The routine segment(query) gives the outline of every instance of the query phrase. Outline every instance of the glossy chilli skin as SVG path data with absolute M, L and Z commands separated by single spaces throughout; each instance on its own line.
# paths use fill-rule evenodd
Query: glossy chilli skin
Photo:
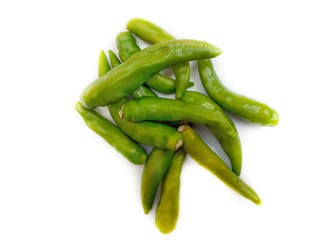
M 100 51 L 100 52 L 98 64 L 98 73 L 99 77 L 101 77 L 108 73 L 110 70 L 111 69 L 109 63 L 105 54 L 103 50 Z
M 151 22 L 141 18 L 134 18 L 127 22 L 127 29 L 143 40 L 151 44 L 156 44 L 161 42 L 168 41 L 175 39 L 175 37 L 163 29 Z
M 83 118 L 87 126 L 99 135 L 124 156 L 131 162 L 134 164 L 142 164 L 147 160 L 147 155 L 145 151 L 139 144 L 135 142 L 125 134 L 116 126 L 102 116 L 94 110 L 87 109 L 82 106 L 80 102 L 78 102 L 75 107 L 78 112 Z
M 141 179 L 141 197 L 143 209 L 145 214 L 148 214 L 151 209 L 158 189 L 160 184 L 164 177 L 172 161 L 172 158 L 174 154 L 174 151 L 166 150 L 162 150 L 154 148 L 150 154 L 145 164 Z
M 119 55 L 122 61 L 126 61 L 128 59 L 136 53 L 141 51 L 140 47 L 138 46 L 134 37 L 130 32 L 122 32 L 117 35 L 116 40 L 117 47 L 119 52 Z M 145 84 L 154 89 L 162 93 L 174 93 L 176 90 L 177 81 L 159 73 L 157 74 L 156 74 L 148 80 L 147 80 Z M 189 87 L 193 86 L 193 83 L 189 82 L 187 82 L 187 87 Z
M 241 117 L 255 123 L 268 126 L 274 126 L 278 124 L 279 118 L 278 113 L 267 105 L 241 95 L 235 93 L 226 88 L 220 80 L 215 71 L 211 59 L 206 59 L 198 61 L 198 67 L 201 80 L 209 96 L 217 103 L 223 108 L 231 112 L 235 113 Z
M 210 130 L 216 137 L 219 142 L 227 155 L 230 161 L 232 166 L 232 170 L 239 176 L 241 172 L 242 160 L 242 155 L 241 144 L 239 136 L 236 128 L 233 122 L 217 104 L 209 97 L 201 93 L 192 91 L 186 91 L 181 100 L 185 102 L 190 103 L 198 104 L 204 107 L 209 109 L 209 110 L 217 112 L 224 118 L 223 121 L 228 122 L 230 127 L 232 128 L 232 133 L 231 137 L 223 131 L 217 131 L 217 129 L 211 125 L 206 125 Z
M 241 149 L 239 137 L 234 125 L 230 119 L 228 119 L 223 111 L 214 111 L 198 104 L 183 102 L 184 101 L 162 98 L 139 98 L 141 99 L 128 101 L 123 107 L 122 110 L 123 118 L 129 121 L 136 122 L 148 120 L 167 121 L 172 121 L 187 120 L 192 123 L 199 124 L 204 124 L 210 126 L 210 130 L 215 134 L 223 147 L 230 156 L 230 160 L 234 160 L 235 171 L 240 175 L 241 165 Z
M 135 123 L 122 119 L 119 115 L 122 105 L 128 101 L 126 99 L 122 99 L 116 104 L 109 105 L 109 111 L 113 119 L 122 131 L 136 141 L 143 144 L 161 149 L 169 149 L 175 151 L 183 145 L 182 135 L 174 128 L 164 124 L 154 122 L 146 121 Z
M 157 73 L 166 68 L 176 64 L 188 61 L 215 57 L 221 54 L 221 50 L 218 48 L 208 43 L 194 40 L 172 40 L 150 46 L 135 54 L 125 62 L 115 68 L 111 69 L 106 75 L 93 82 L 85 89 L 80 98 L 83 105 L 88 108 L 93 108 L 99 106 L 106 106 L 120 100 L 120 99 L 129 95 L 150 78 Z
M 120 65 L 121 63 L 121 62 L 116 55 L 112 50 L 108 50 L 109 58 L 111 65 L 112 68 L 114 68 Z
M 149 97 L 157 97 L 157 95 L 152 91 L 148 88 L 143 85 L 142 85 L 131 94 L 135 99 L 137 99 L 144 96 Z M 112 68 L 114 68 L 120 65 L 121 63 L 121 62 L 117 57 L 115 53 L 111 50 L 108 51 L 111 64 Z
M 116 103 L 108 106 L 109 111 L 112 118 L 122 131 L 126 133 L 130 137 L 138 142 L 143 144 L 161 149 L 170 149 L 173 151 L 181 147 L 183 143 L 181 135 L 177 132 L 175 128 L 159 123 L 145 121 L 140 123 L 133 123 L 125 120 L 120 117 L 119 113 L 123 104 L 127 102 L 126 97 Z M 157 95 L 147 88 L 141 85 L 133 94 L 134 98 L 147 97 L 157 97 Z M 119 66 L 121 63 L 114 53 L 110 50 L 108 51 L 111 64 L 113 68 Z
M 172 162 L 162 182 L 162 186 L 160 199 L 157 208 L 155 218 L 155 223 L 157 227 L 161 232 L 166 234 L 169 233 L 175 229 L 178 219 L 179 215 L 180 201 L 180 177 L 183 163 L 186 157 L 186 153 L 184 149 L 180 147 L 180 149 L 176 151 L 172 159 Z
M 166 31 L 152 22 L 139 18 L 135 18 L 130 20 L 127 24 L 127 29 L 136 35 L 143 40 L 151 44 L 156 44 L 158 43 L 175 39 L 174 36 L 170 34 Z M 184 62 L 186 63 L 181 63 L 173 66 L 173 70 L 176 78 L 177 83 L 176 92 L 176 99 L 180 99 L 188 87 L 190 79 L 190 67 L 189 62 Z
M 218 155 L 210 149 L 210 148 L 195 131 L 192 130 L 192 128 L 186 125 L 184 125 L 179 127 L 178 131 L 182 134 L 185 142 L 184 148 L 189 155 L 200 165 L 209 171 L 217 177 L 228 186 L 239 194 L 257 204 L 261 204 L 261 200 L 255 191 L 234 173 L 228 167 Z

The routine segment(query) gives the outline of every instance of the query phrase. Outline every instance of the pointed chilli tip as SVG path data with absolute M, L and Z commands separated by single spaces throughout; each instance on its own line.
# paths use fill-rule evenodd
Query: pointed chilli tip
M 258 197 L 255 201 L 255 202 L 257 205 L 261 205 L 262 203 L 261 199 Z
M 144 214 L 146 214 L 147 215 L 150 211 L 151 210 L 150 207 L 144 206 L 143 207 Z
M 101 49 L 100 52 L 100 56 L 105 56 L 105 53 L 103 49 Z
M 215 46 L 214 45 L 215 51 L 214 49 L 215 53 L 215 56 L 218 56 L 222 54 L 222 50 L 219 48 Z
M 270 123 L 269 121 L 270 126 L 276 126 L 278 124 L 279 120 L 279 114 L 274 110 L 271 118 Z

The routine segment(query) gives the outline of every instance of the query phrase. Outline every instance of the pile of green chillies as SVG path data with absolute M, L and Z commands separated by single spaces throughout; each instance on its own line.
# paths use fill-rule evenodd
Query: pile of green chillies
M 175 229 L 179 213 L 179 201 L 180 177 L 182 166 L 187 154 L 199 164 L 216 176 L 228 186 L 244 197 L 257 204 L 262 203 L 256 192 L 240 178 L 242 162 L 242 156 L 240 139 L 235 124 L 224 111 L 227 110 L 251 122 L 274 127 L 278 122 L 278 115 L 276 111 L 264 104 L 230 91 L 220 80 L 217 75 L 210 59 L 222 54 L 220 49 L 206 42 L 194 40 L 177 40 L 170 34 L 155 24 L 143 19 L 132 19 L 127 24 L 127 31 L 119 33 L 116 38 L 116 44 L 120 59 L 112 50 L 108 51 L 109 61 L 104 51 L 100 51 L 98 72 L 99 78 L 86 87 L 81 96 L 80 101 L 76 103 L 76 109 L 90 128 L 102 137 L 133 164 L 144 164 L 141 182 L 141 199 L 144 213 L 148 214 L 153 205 L 158 188 L 161 184 L 161 193 L 155 216 L 155 224 L 162 233 L 168 233 Z M 208 130 L 215 136 L 231 162 L 231 170 L 225 163 L 203 140 L 199 134 L 193 130 L 192 124 L 199 124 L 207 126 Z M 199 75 L 207 94 L 187 90 L 195 84 L 190 81 L 190 61 L 197 61 Z M 107 108 L 115 124 L 104 117 L 96 111 L 97 107 Z M 135 35 L 151 45 L 143 49 L 137 45 Z M 175 79 L 159 73 L 163 70 L 170 67 L 173 71 Z M 175 99 L 171 98 L 159 97 L 154 91 L 166 94 L 175 94 Z M 148 155 L 143 145 L 151 146 L 152 150 Z

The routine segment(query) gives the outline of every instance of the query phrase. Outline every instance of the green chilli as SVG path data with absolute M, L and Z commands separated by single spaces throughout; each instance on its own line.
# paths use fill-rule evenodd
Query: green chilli
M 103 138 L 107 142 L 130 161 L 134 164 L 142 164 L 147 160 L 147 155 L 144 149 L 130 138 L 117 127 L 108 120 L 99 114 L 94 110 L 84 108 L 79 101 L 75 106 L 75 107 L 78 112 L 83 118 L 87 126 Z
M 134 37 L 130 32 L 122 32 L 117 35 L 116 40 L 117 46 L 119 53 L 119 55 L 122 61 L 126 61 L 128 59 L 133 55 L 136 53 L 141 51 L 140 47 L 138 46 Z M 179 86 L 177 81 L 170 78 L 162 74 L 158 73 L 152 77 L 148 80 L 147 80 L 145 84 L 159 92 L 164 93 L 173 93 L 177 90 L 175 88 Z M 188 81 L 186 87 L 192 87 L 194 84 Z
M 152 22 L 139 18 L 135 18 L 130 20 L 127 24 L 127 29 L 136 35 L 143 40 L 151 44 L 156 44 L 158 43 L 175 39 L 173 35 L 170 34 L 166 31 Z M 180 99 L 183 95 L 186 90 L 189 86 L 190 78 L 190 67 L 189 62 L 184 62 L 186 63 L 181 63 L 173 66 L 173 70 L 177 81 L 176 86 L 176 99 Z
M 133 100 L 129 101 L 123 105 L 121 113 L 124 119 L 134 122 L 138 122 L 147 120 L 166 121 L 172 121 L 187 120 L 190 122 L 197 124 L 203 124 L 211 126 L 215 135 L 219 137 L 220 142 L 227 148 L 228 144 L 236 143 L 230 148 L 238 146 L 236 144 L 239 139 L 238 135 L 233 123 L 226 118 L 224 113 L 219 111 L 213 111 L 205 107 L 195 104 L 188 103 L 178 100 L 162 98 L 150 98 L 144 97 L 137 100 Z
M 98 64 L 98 76 L 101 77 L 105 75 L 109 72 L 111 68 L 110 66 L 107 58 L 104 51 L 102 49 L 100 52 Z
M 117 103 L 109 106 L 109 110 L 112 117 L 115 122 L 120 128 L 124 132 L 133 139 L 138 142 L 143 144 L 161 149 L 168 149 L 174 151 L 180 148 L 183 144 L 182 136 L 176 129 L 167 125 L 159 123 L 147 121 L 135 123 L 125 120 L 120 117 L 121 113 L 121 108 L 127 101 L 126 99 L 122 99 Z
M 184 144 L 184 148 L 191 157 L 200 165 L 209 171 L 217 177 L 228 186 L 239 194 L 257 204 L 261 204 L 261 200 L 255 191 L 234 173 L 228 167 L 218 155 L 210 149 L 210 148 L 192 128 L 186 125 L 184 125 L 179 127 L 178 131 L 182 134 L 185 142 Z
M 120 65 L 121 63 L 121 62 L 116 55 L 112 50 L 108 50 L 109 59 L 111 64 L 111 67 L 114 68 Z
M 171 164 L 174 151 L 167 150 L 153 149 L 148 158 L 144 167 L 141 179 L 141 199 L 143 208 L 145 214 L 148 214 L 151 209 L 159 186 L 165 175 L 167 170 Z
M 173 40 L 150 46 L 135 54 L 125 62 L 115 68 L 111 69 L 106 75 L 93 82 L 85 89 L 80 98 L 83 105 L 88 108 L 93 108 L 99 106 L 105 106 L 117 102 L 122 98 L 128 96 L 146 81 L 154 75 L 164 69 L 176 64 L 188 61 L 215 57 L 221 54 L 221 50 L 218 48 L 208 43 L 194 40 Z
M 225 112 L 221 109 L 219 105 L 214 102 L 211 98 L 201 93 L 197 92 L 190 91 L 186 91 L 181 100 L 188 103 L 198 104 L 212 111 L 217 112 L 230 127 L 230 131 L 226 132 L 224 131 L 220 131 L 212 125 L 207 125 L 210 130 L 215 136 L 221 145 L 228 157 L 230 161 L 232 166 L 232 170 L 239 176 L 241 172 L 242 160 L 242 155 L 241 144 L 236 127 L 232 121 Z M 227 133 L 231 132 L 231 136 Z
M 139 87 L 134 92 L 133 91 L 131 95 L 136 99 L 137 99 L 144 96 L 151 97 L 157 97 L 157 95 L 152 91 L 148 88 L 142 85 Z M 121 62 L 116 55 L 112 50 L 110 50 L 108 51 L 111 64 L 112 68 L 119 66 L 121 63 Z
M 180 201 L 180 177 L 183 163 L 186 157 L 186 153 L 184 149 L 180 148 L 181 149 L 177 150 L 173 156 L 171 164 L 162 182 L 162 186 L 160 198 L 157 208 L 155 216 L 155 223 L 157 227 L 161 232 L 166 234 L 169 233 L 175 229 L 178 219 L 179 215 Z
M 258 123 L 262 125 L 273 126 L 277 125 L 279 118 L 278 113 L 267 105 L 246 97 L 242 95 L 237 94 L 229 90 L 220 80 L 215 71 L 210 59 L 206 59 L 198 61 L 198 67 L 201 80 L 209 96 L 223 108 L 231 112 L 235 113 L 241 117 L 255 123 Z

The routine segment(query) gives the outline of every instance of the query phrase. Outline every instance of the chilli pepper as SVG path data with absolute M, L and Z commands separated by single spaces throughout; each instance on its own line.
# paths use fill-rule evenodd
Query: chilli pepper
M 117 102 L 118 103 L 110 104 L 108 107 L 110 114 L 112 118 L 122 131 L 126 133 L 130 137 L 140 143 L 162 149 L 168 149 L 175 150 L 181 147 L 183 143 L 181 135 L 177 132 L 175 128 L 159 123 L 145 121 L 140 123 L 133 123 L 125 120 L 120 117 L 119 113 L 123 104 L 128 101 L 124 98 Z M 141 85 L 132 95 L 136 98 L 143 96 L 157 97 L 157 95 L 147 88 Z M 109 49 L 109 56 L 112 67 L 118 67 L 121 63 L 115 54 Z
M 85 89 L 80 98 L 83 105 L 88 108 L 93 108 L 99 106 L 105 106 L 118 101 L 122 98 L 128 96 L 146 81 L 154 75 L 164 69 L 173 65 L 184 62 L 193 60 L 197 60 L 215 57 L 222 53 L 220 49 L 208 43 L 194 40 L 173 40 L 150 46 L 135 54 L 125 62 L 115 68 L 111 69 L 106 75 L 93 82 Z
M 218 155 L 213 151 L 210 148 L 192 128 L 186 125 L 183 125 L 178 128 L 178 130 L 183 136 L 185 143 L 184 148 L 189 155 L 200 165 L 209 171 L 217 177 L 228 186 L 239 194 L 257 204 L 261 204 L 261 200 L 255 191 L 234 173 L 228 167 Z
M 278 114 L 275 110 L 264 104 L 257 101 L 238 94 L 231 91 L 221 82 L 215 71 L 211 59 L 205 59 L 198 61 L 198 67 L 201 80 L 209 96 L 223 108 L 231 112 L 235 113 L 241 117 L 255 123 L 258 123 L 263 125 L 274 126 L 278 124 L 279 118 Z
M 119 152 L 124 156 L 131 162 L 135 164 L 142 164 L 146 161 L 147 157 L 146 151 L 140 145 L 135 142 L 124 133 L 120 129 L 98 113 L 94 110 L 88 109 L 83 107 L 80 102 L 77 102 L 75 106 L 76 109 L 83 118 L 87 126 L 99 135 Z
M 113 119 L 120 129 L 133 139 L 138 142 L 143 144 L 161 149 L 168 149 L 174 151 L 181 147 L 183 144 L 182 135 L 174 128 L 164 124 L 155 122 L 147 121 L 136 123 L 131 122 L 121 118 L 119 112 L 121 109 L 122 105 L 128 101 L 125 99 L 123 99 L 118 102 L 114 104 L 108 106 L 110 113 Z
M 145 214 L 148 214 L 151 209 L 159 186 L 164 177 L 167 170 L 171 164 L 174 151 L 166 150 L 162 150 L 154 148 L 151 152 L 145 164 L 141 179 L 141 197 L 143 209 Z
M 148 88 L 143 85 L 142 84 L 139 88 L 134 91 L 131 95 L 136 99 L 137 99 L 144 96 L 151 97 L 157 97 L 157 95 L 152 91 Z M 112 50 L 110 50 L 108 51 L 111 64 L 112 68 L 119 66 L 121 63 L 121 62 L 116 55 Z
M 98 64 L 98 76 L 101 77 L 105 75 L 109 72 L 111 68 L 110 66 L 107 58 L 104 51 L 102 50 L 100 50 L 100 52 Z
M 128 59 L 133 55 L 136 53 L 141 51 L 140 47 L 138 46 L 134 37 L 130 32 L 122 32 L 117 35 L 116 40 L 117 47 L 119 52 L 119 55 L 122 61 L 126 61 Z M 178 87 L 178 82 L 162 74 L 158 73 L 145 82 L 145 84 L 154 89 L 162 93 L 174 93 L 176 90 L 177 85 Z M 188 81 L 187 83 L 187 87 L 191 87 L 195 84 L 193 83 Z
M 148 213 L 152 207 L 156 192 L 162 180 L 163 176 L 171 162 L 170 160 L 172 156 L 173 152 L 168 150 L 161 150 L 154 148 L 151 153 L 148 159 L 148 164 L 145 165 L 141 181 L 141 195 L 143 208 L 145 213 Z M 136 99 L 143 96 L 158 96 L 155 94 L 151 91 L 143 91 L 148 88 L 141 86 L 139 91 L 137 90 L 132 94 Z M 124 120 L 119 118 L 118 114 L 113 115 L 115 121 L 121 124 L 121 123 Z M 125 130 L 132 125 L 131 123 L 126 123 Z M 113 58 L 117 58 L 115 54 L 113 54 Z M 117 104 L 113 104 L 116 110 Z M 121 106 L 121 100 L 118 106 Z M 108 108 L 112 108 L 111 104 Z M 150 94 L 150 92 L 154 94 L 154 95 Z M 178 151 L 181 149 L 184 151 L 181 147 Z
M 155 223 L 158 229 L 163 233 L 169 233 L 175 229 L 178 220 L 179 214 L 180 189 L 180 177 L 182 166 L 186 156 L 186 151 L 182 148 L 178 149 L 173 156 L 171 164 L 167 171 L 162 183 L 161 193 L 155 216 Z
M 112 50 L 108 50 L 109 58 L 111 65 L 112 68 L 114 68 L 120 65 L 121 63 L 121 62 L 116 55 Z
M 136 35 L 143 40 L 151 44 L 156 44 L 158 43 L 175 39 L 173 36 L 163 29 L 155 24 L 149 21 L 139 18 L 135 18 L 130 20 L 127 24 L 127 29 Z M 183 95 L 186 90 L 189 86 L 190 78 L 190 67 L 189 62 L 181 63 L 173 66 L 173 70 L 177 81 L 176 88 L 176 99 L 180 99 Z
M 206 125 L 215 136 L 221 145 L 228 157 L 230 161 L 232 166 L 232 170 L 239 176 L 241 171 L 242 161 L 242 154 L 240 138 L 239 138 L 236 127 L 232 121 L 225 112 L 221 109 L 219 105 L 214 102 L 211 98 L 201 93 L 192 91 L 186 91 L 184 95 L 182 96 L 181 100 L 185 102 L 190 103 L 198 104 L 215 112 L 221 115 L 225 122 L 229 122 L 229 125 L 232 129 L 232 137 L 228 136 L 224 131 L 217 131 L 217 129 L 211 125 Z
M 131 100 L 123 105 L 121 113 L 124 119 L 134 122 L 138 122 L 146 120 L 169 121 L 187 120 L 193 123 L 209 125 L 214 134 L 216 135 L 218 140 L 227 150 L 230 144 L 230 156 L 237 156 L 239 158 L 237 163 L 238 165 L 241 154 L 241 149 L 239 143 L 239 137 L 233 123 L 227 119 L 222 111 L 213 111 L 207 108 L 197 104 L 183 102 L 183 101 L 164 98 L 144 98 L 144 97 L 137 100 Z M 238 173 L 239 169 L 236 168 Z

